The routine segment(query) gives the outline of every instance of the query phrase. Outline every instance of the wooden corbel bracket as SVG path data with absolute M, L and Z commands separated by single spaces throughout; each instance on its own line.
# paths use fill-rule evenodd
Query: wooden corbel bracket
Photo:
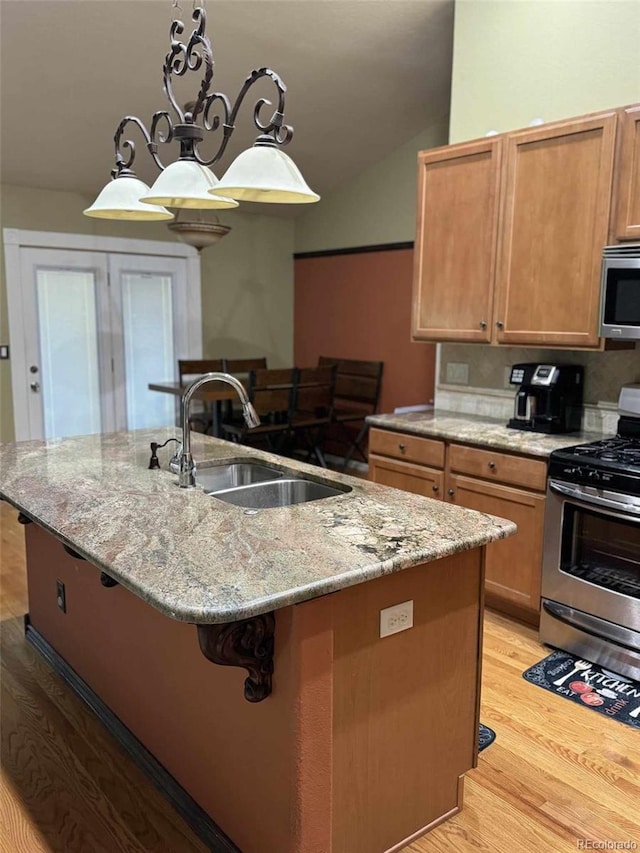
M 220 665 L 243 667 L 250 673 L 244 684 L 244 694 L 247 701 L 256 703 L 262 701 L 272 693 L 272 684 L 275 622 L 274 612 L 269 612 L 251 618 L 228 623 L 197 625 L 198 637 L 201 651 L 209 661 Z

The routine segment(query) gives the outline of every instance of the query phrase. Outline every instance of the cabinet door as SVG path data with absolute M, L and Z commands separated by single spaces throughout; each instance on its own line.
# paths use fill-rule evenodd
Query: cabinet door
M 448 498 L 458 505 L 511 520 L 517 524 L 518 531 L 516 535 L 505 540 L 492 543 L 486 547 L 486 573 L 485 588 L 487 604 L 498 609 L 505 603 L 507 612 L 514 612 L 508 605 L 515 605 L 516 613 L 532 622 L 536 622 L 539 615 L 544 511 L 545 498 L 526 491 L 462 476 L 450 475 L 448 485 Z
M 506 172 L 498 254 L 496 314 L 497 342 L 518 345 L 556 345 L 580 347 L 599 346 L 598 326 L 601 256 L 608 234 L 612 181 L 616 115 L 609 113 L 508 135 L 506 141 Z
M 490 341 L 495 265 L 502 140 L 493 138 L 422 152 L 418 156 L 418 191 L 417 232 L 415 248 L 412 329 L 414 340 Z
M 623 113 L 617 165 L 617 204 L 615 226 L 615 236 L 621 240 L 633 239 L 640 240 L 640 104 L 626 109 Z
M 385 457 L 369 454 L 369 479 L 374 482 L 400 489 L 420 495 L 441 499 L 443 491 L 444 475 L 441 471 L 420 465 L 393 460 Z

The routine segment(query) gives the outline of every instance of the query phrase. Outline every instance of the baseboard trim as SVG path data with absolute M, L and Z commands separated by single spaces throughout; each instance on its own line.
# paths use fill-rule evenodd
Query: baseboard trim
M 31 624 L 27 613 L 25 617 L 25 638 L 39 653 L 54 671 L 79 697 L 101 722 L 133 761 L 171 804 L 195 833 L 209 848 L 214 853 L 243 853 L 195 801 L 88 685 Z

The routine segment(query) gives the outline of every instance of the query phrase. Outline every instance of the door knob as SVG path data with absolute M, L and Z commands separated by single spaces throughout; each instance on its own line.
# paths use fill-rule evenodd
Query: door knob
M 30 383 L 30 389 L 34 392 L 38 392 L 40 389 L 40 384 L 36 381 Z
M 480 324 L 480 328 L 484 330 L 485 329 L 487 328 L 487 321 L 485 320 L 481 320 L 479 326 Z
M 455 495 L 455 490 L 453 489 L 449 489 L 448 491 L 448 495 L 452 497 Z
M 504 327 L 504 323 L 501 321 L 497 321 L 496 324 L 496 328 L 499 329 L 503 329 Z

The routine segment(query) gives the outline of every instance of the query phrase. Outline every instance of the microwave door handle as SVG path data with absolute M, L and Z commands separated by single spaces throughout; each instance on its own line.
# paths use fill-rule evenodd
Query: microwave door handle
M 553 480 L 549 480 L 549 488 L 552 492 L 564 495 L 582 503 L 584 505 L 595 505 L 619 511 L 618 512 L 609 514 L 630 520 L 635 520 L 629 515 L 638 515 L 640 518 L 640 504 L 635 505 L 608 497 L 587 493 L 578 486 L 573 486 Z

